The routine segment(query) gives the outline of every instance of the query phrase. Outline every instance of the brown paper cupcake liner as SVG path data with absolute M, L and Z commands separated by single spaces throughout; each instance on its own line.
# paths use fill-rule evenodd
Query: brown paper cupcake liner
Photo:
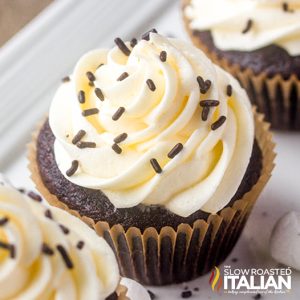
M 215 266 L 219 265 L 229 254 L 237 241 L 242 231 L 254 204 L 271 175 L 274 163 L 275 154 L 273 150 L 275 145 L 272 140 L 272 135 L 269 130 L 269 124 L 263 121 L 263 115 L 254 111 L 256 131 L 255 135 L 263 156 L 261 176 L 252 189 L 230 207 L 224 208 L 215 215 L 211 214 L 206 221 L 202 219 L 198 220 L 191 226 L 187 224 L 182 224 L 175 230 L 170 227 L 164 227 L 159 231 L 151 227 L 142 232 L 137 227 L 132 227 L 126 230 L 119 224 L 112 226 L 105 222 L 95 222 L 88 217 L 79 215 L 77 211 L 71 210 L 46 188 L 40 176 L 36 159 L 36 142 L 38 131 L 33 135 L 32 141 L 29 147 L 29 168 L 31 172 L 31 176 L 38 190 L 50 204 L 61 208 L 80 218 L 96 230 L 99 235 L 104 237 L 113 250 L 118 260 L 122 276 L 128 277 L 147 285 L 162 285 L 190 280 L 208 272 Z
M 271 123 L 272 128 L 276 129 L 291 130 L 300 130 L 300 80 L 294 73 L 287 79 L 278 73 L 275 77 L 270 77 L 264 72 L 257 74 L 255 74 L 251 68 L 242 69 L 238 64 L 233 64 L 224 57 L 220 58 L 216 53 L 208 49 L 208 48 L 198 37 L 193 34 L 193 30 L 189 26 L 189 20 L 182 14 L 186 30 L 194 45 L 201 49 L 214 63 L 220 66 L 235 77 L 246 90 L 253 105 L 257 106 L 258 111 L 265 114 L 266 121 Z M 189 0 L 183 0 L 183 8 L 191 1 Z

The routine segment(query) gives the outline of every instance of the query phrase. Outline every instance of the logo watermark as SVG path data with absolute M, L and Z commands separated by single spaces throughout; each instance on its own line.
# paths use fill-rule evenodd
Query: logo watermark
M 232 294 L 253 294 L 257 293 L 264 294 L 285 294 L 290 292 L 292 288 L 292 272 L 291 268 L 272 268 L 268 269 L 258 268 L 232 268 L 231 266 L 225 265 L 222 272 L 217 266 L 212 270 L 209 282 L 213 292 L 219 292 L 222 288 L 223 293 Z

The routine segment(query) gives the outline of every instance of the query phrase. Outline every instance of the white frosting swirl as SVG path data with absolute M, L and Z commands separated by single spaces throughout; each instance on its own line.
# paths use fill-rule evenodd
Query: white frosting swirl
M 9 220 L 0 226 L 0 243 L 14 246 L 15 252 L 15 258 L 11 257 L 9 250 L 0 246 L 0 299 L 28 300 L 41 299 L 72 300 L 89 299 L 102 300 L 115 291 L 120 279 L 117 263 L 113 252 L 105 241 L 86 225 L 78 219 L 63 211 L 56 208 L 49 208 L 42 204 L 31 199 L 8 186 L 0 186 L 0 223 L 5 217 Z M 67 268 L 61 256 L 55 247 L 62 244 L 74 264 L 72 269 Z M 41 251 L 44 242 L 54 251 L 54 255 L 47 255 Z M 66 224 L 70 231 L 68 234 L 64 234 L 58 224 Z M 49 219 L 45 214 L 46 209 L 51 210 L 53 219 Z M 80 251 L 76 246 L 79 241 L 84 241 L 84 246 Z
M 295 56 L 300 54 L 300 0 L 289 0 L 285 1 L 277 0 L 200 0 L 191 0 L 190 4 L 186 7 L 184 12 L 186 17 L 190 20 L 190 28 L 201 31 L 210 30 L 212 34 L 215 45 L 222 50 L 228 50 L 251 51 L 273 44 L 280 46 L 286 50 L 290 55 Z M 253 21 L 251 30 L 244 34 L 242 33 L 249 19 Z M 283 6 L 287 2 L 287 12 Z
M 50 126 L 56 138 L 54 147 L 56 161 L 61 171 L 69 180 L 78 185 L 95 189 L 101 189 L 117 208 L 131 207 L 141 203 L 148 205 L 163 205 L 178 215 L 187 216 L 201 208 L 208 212 L 217 212 L 229 202 L 240 184 L 250 159 L 254 136 L 253 116 L 248 98 L 235 79 L 216 66 L 199 50 L 185 42 L 166 38 L 158 34 L 150 34 L 150 41 L 142 40 L 132 49 L 130 56 L 124 55 L 118 47 L 108 50 L 95 50 L 82 57 L 76 66 L 71 82 L 63 84 L 56 93 L 50 109 Z M 96 148 L 80 149 L 71 142 L 75 134 L 83 128 L 87 133 L 82 140 L 96 142 Z M 202 121 L 199 101 L 208 99 L 217 99 L 221 104 L 216 108 L 211 108 L 207 121 Z M 96 78 L 94 85 L 102 90 L 106 100 L 101 101 L 95 96 L 94 87 L 89 87 L 86 75 L 87 70 L 93 72 Z M 129 137 L 119 145 L 123 150 L 121 154 L 115 153 L 111 148 L 114 138 L 125 131 Z M 196 78 L 199 75 L 212 81 L 212 86 L 206 94 L 201 94 Z M 182 143 L 185 148 L 174 158 L 169 160 L 167 153 L 178 143 Z M 65 175 L 73 160 L 79 160 L 79 168 L 73 176 L 69 177 Z M 210 125 L 221 116 L 226 116 L 227 120 L 219 129 L 212 131 Z M 82 117 L 82 110 L 95 107 L 99 108 L 99 113 L 89 117 Z M 163 170 L 162 174 L 156 174 L 150 163 L 151 158 L 156 158 Z M 113 121 L 112 116 L 119 107 L 125 107 L 125 112 L 118 121 Z M 77 93 L 84 89 L 86 101 L 81 105 L 77 99 Z M 151 91 L 146 84 L 148 78 L 153 80 L 157 90 Z M 230 83 L 234 90 L 232 98 L 226 95 L 226 87 Z M 163 62 L 158 58 L 162 50 L 167 52 L 167 61 Z M 124 71 L 130 75 L 122 81 L 116 80 Z M 105 64 L 98 68 L 99 64 Z

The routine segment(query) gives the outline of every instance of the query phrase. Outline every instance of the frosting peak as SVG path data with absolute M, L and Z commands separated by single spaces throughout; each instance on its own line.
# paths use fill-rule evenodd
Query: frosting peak
M 39 202 L 40 198 L 31 199 L 8 186 L 0 186 L 0 299 L 28 300 L 39 299 L 66 299 L 73 300 L 88 299 L 103 300 L 115 291 L 119 282 L 119 275 L 118 266 L 114 254 L 106 242 L 81 221 L 65 212 L 55 208 L 49 208 Z
M 185 9 L 184 14 L 190 21 L 190 27 L 196 30 L 203 31 L 210 30 L 212 34 L 215 44 L 219 49 L 224 50 L 252 51 L 273 44 L 280 46 L 289 52 L 289 54 L 294 56 L 300 54 L 300 0 L 294 0 L 287 1 L 273 0 L 213 0 L 209 1 L 203 0 L 191 0 L 189 5 Z M 251 19 L 251 29 L 247 24 Z M 273 20 L 281 20 L 277 22 Z
M 89 52 L 80 59 L 76 66 L 70 82 L 62 84 L 52 102 L 49 119 L 51 128 L 56 138 L 54 148 L 56 161 L 61 171 L 69 180 L 78 185 L 90 188 L 102 190 L 117 208 L 131 207 L 141 203 L 148 205 L 163 205 L 178 215 L 187 216 L 200 208 L 210 212 L 216 212 L 226 205 L 238 188 L 247 167 L 252 149 L 254 134 L 253 118 L 249 101 L 245 93 L 232 77 L 214 65 L 203 53 L 187 43 L 174 39 L 167 38 L 155 33 L 150 33 L 146 39 L 140 40 L 137 44 L 123 43 L 120 39 L 116 40 L 117 46 L 110 50 L 102 49 Z

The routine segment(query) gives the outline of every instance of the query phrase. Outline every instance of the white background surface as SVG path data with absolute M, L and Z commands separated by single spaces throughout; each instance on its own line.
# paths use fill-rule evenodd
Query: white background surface
M 99 46 L 112 46 L 114 37 L 118 35 L 126 39 L 136 36 L 154 26 L 160 32 L 187 39 L 182 27 L 178 1 L 164 0 L 141 1 L 137 0 L 89 0 L 85 1 L 57 0 L 53 4 L 0 51 L 0 168 L 16 186 L 33 188 L 33 185 L 28 176 L 25 146 L 30 139 L 30 134 L 36 122 L 46 114 L 52 96 L 62 77 L 68 74 L 82 53 Z M 278 264 L 269 257 L 269 236 L 276 221 L 285 213 L 292 210 L 300 211 L 300 133 L 275 133 L 278 154 L 274 174 L 259 200 L 235 249 L 225 263 L 234 267 L 274 267 Z M 252 299 L 253 295 L 241 295 L 235 296 L 212 292 L 208 282 L 209 274 L 192 282 L 176 286 L 161 288 L 149 288 L 159 297 L 156 299 L 172 300 L 181 299 L 180 295 L 184 287 L 199 287 L 200 291 L 193 293 L 192 299 Z M 292 290 L 289 295 L 264 295 L 262 299 L 300 299 L 300 273 L 294 270 L 292 278 Z M 237 263 L 230 261 L 233 257 L 238 259 Z

